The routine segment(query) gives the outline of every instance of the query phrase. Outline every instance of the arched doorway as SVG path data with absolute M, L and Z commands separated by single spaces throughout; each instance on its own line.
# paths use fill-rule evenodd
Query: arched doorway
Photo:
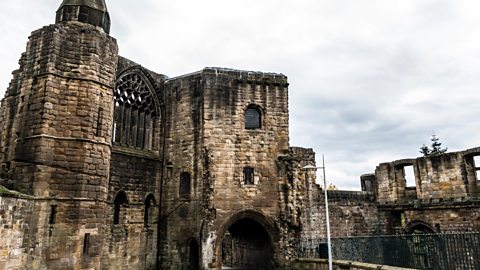
M 429 224 L 425 222 L 416 220 L 409 223 L 406 230 L 408 234 L 434 234 L 436 233 L 434 228 Z
M 273 250 L 271 237 L 262 224 L 251 218 L 245 217 L 234 222 L 223 235 L 221 246 L 221 254 L 222 266 L 226 269 L 230 268 L 239 269 L 273 269 Z
M 445 249 L 442 242 L 436 236 L 435 229 L 429 224 L 425 222 L 416 220 L 409 223 L 407 227 L 407 233 L 410 234 L 409 241 L 409 249 L 412 255 L 412 263 L 414 268 L 425 269 L 437 269 L 440 263 L 439 258 L 441 254 L 444 254 Z

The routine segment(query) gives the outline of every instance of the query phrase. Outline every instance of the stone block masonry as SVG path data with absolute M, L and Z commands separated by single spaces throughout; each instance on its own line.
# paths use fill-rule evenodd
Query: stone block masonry
M 325 199 L 323 189 L 316 184 L 316 173 L 305 169 L 306 165 L 315 166 L 315 153 L 312 149 L 289 146 L 289 84 L 286 76 L 278 73 L 255 72 L 212 67 L 180 77 L 168 78 L 119 55 L 116 40 L 109 36 L 110 20 L 104 0 L 64 0 L 57 12 L 56 23 L 33 32 L 0 107 L 0 184 L 16 192 L 0 190 L 0 269 L 66 269 L 70 270 L 115 269 L 206 269 L 227 267 L 253 269 L 279 269 L 295 258 L 299 241 L 325 239 Z M 479 164 L 475 164 L 475 157 L 480 156 L 479 147 L 467 151 L 379 164 L 374 174 L 362 176 L 362 191 L 329 191 L 332 235 L 338 237 L 420 231 L 463 231 L 480 230 L 479 203 Z M 408 187 L 405 181 L 405 166 L 413 166 L 417 187 Z M 315 262 L 306 267 L 321 267 Z
M 115 80 L 118 52 L 116 41 L 95 27 L 76 22 L 66 22 L 45 27 L 32 33 L 27 44 L 27 51 L 22 57 L 19 70 L 14 73 L 14 78 L 2 103 L 0 114 L 2 120 L 1 137 L 1 161 L 2 175 L 7 177 L 0 182 L 10 188 L 35 196 L 35 216 L 31 217 L 30 239 L 35 246 L 24 266 L 29 269 L 82 269 L 100 266 L 100 257 L 104 239 L 104 225 L 111 152 L 113 108 L 113 88 Z
M 1 186 L 0 187 L 0 270 L 23 270 L 28 260 L 28 256 L 31 246 L 31 240 L 32 240 L 30 232 L 31 228 L 31 223 L 30 219 L 34 208 L 34 201 L 30 198 L 8 191 Z

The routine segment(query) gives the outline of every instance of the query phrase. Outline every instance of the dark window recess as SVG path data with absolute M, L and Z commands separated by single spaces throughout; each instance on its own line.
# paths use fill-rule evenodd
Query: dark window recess
M 97 116 L 95 131 L 95 136 L 102 136 L 102 132 L 103 118 L 103 108 L 99 108 Z
M 83 254 L 87 254 L 89 253 L 90 243 L 90 233 L 86 233 L 84 236 Z
M 180 198 L 184 199 L 188 199 L 190 198 L 191 188 L 191 177 L 189 173 L 185 172 L 183 172 L 180 176 L 180 181 L 179 192 Z
M 149 227 L 149 224 L 151 223 L 151 219 L 150 221 L 152 215 L 151 214 L 152 209 L 155 204 L 154 196 L 151 194 L 146 198 L 145 202 L 144 217 L 144 225 L 145 227 Z
M 261 114 L 258 108 L 250 107 L 245 111 L 245 128 L 248 129 L 257 129 L 261 128 Z
M 88 23 L 89 17 L 89 8 L 88 8 L 84 6 L 80 6 L 80 10 L 78 18 L 79 21 L 84 23 Z
M 107 34 L 110 30 L 110 19 L 108 14 L 94 8 L 89 7 L 84 5 L 76 6 L 78 5 L 64 5 L 61 9 L 57 11 L 56 18 L 56 23 L 63 21 L 78 21 L 83 23 L 87 23 L 92 25 L 102 27 Z
M 113 223 L 115 224 L 119 224 L 120 222 L 121 213 L 122 207 L 123 206 L 128 202 L 125 192 L 121 191 L 123 192 L 118 193 L 114 201 L 114 212 Z
M 57 207 L 56 205 L 52 205 L 51 208 L 49 220 L 49 224 L 55 224 L 57 211 Z
M 246 167 L 243 169 L 244 179 L 244 184 L 247 185 L 254 185 L 254 168 L 250 167 Z
M 74 20 L 76 16 L 78 7 L 76 6 L 64 6 L 63 9 L 62 17 L 62 21 Z

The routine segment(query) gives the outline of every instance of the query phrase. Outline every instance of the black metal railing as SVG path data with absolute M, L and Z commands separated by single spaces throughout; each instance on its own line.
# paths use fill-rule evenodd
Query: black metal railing
M 468 232 L 466 233 L 428 234 L 398 235 L 388 236 L 349 237 L 345 238 L 331 238 L 333 259 L 354 261 L 385 265 L 421 269 L 444 270 L 480 270 L 480 232 Z M 298 257 L 309 258 L 327 258 L 328 253 L 325 239 L 299 240 L 296 247 Z

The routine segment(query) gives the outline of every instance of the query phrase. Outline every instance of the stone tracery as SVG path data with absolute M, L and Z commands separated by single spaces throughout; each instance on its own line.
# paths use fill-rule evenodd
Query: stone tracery
M 149 86 L 144 78 L 139 73 L 129 73 L 120 77 L 117 82 L 114 92 L 115 106 L 114 133 L 113 141 L 124 146 L 145 149 L 151 149 L 153 136 L 154 123 L 157 116 L 157 112 L 154 100 Z

